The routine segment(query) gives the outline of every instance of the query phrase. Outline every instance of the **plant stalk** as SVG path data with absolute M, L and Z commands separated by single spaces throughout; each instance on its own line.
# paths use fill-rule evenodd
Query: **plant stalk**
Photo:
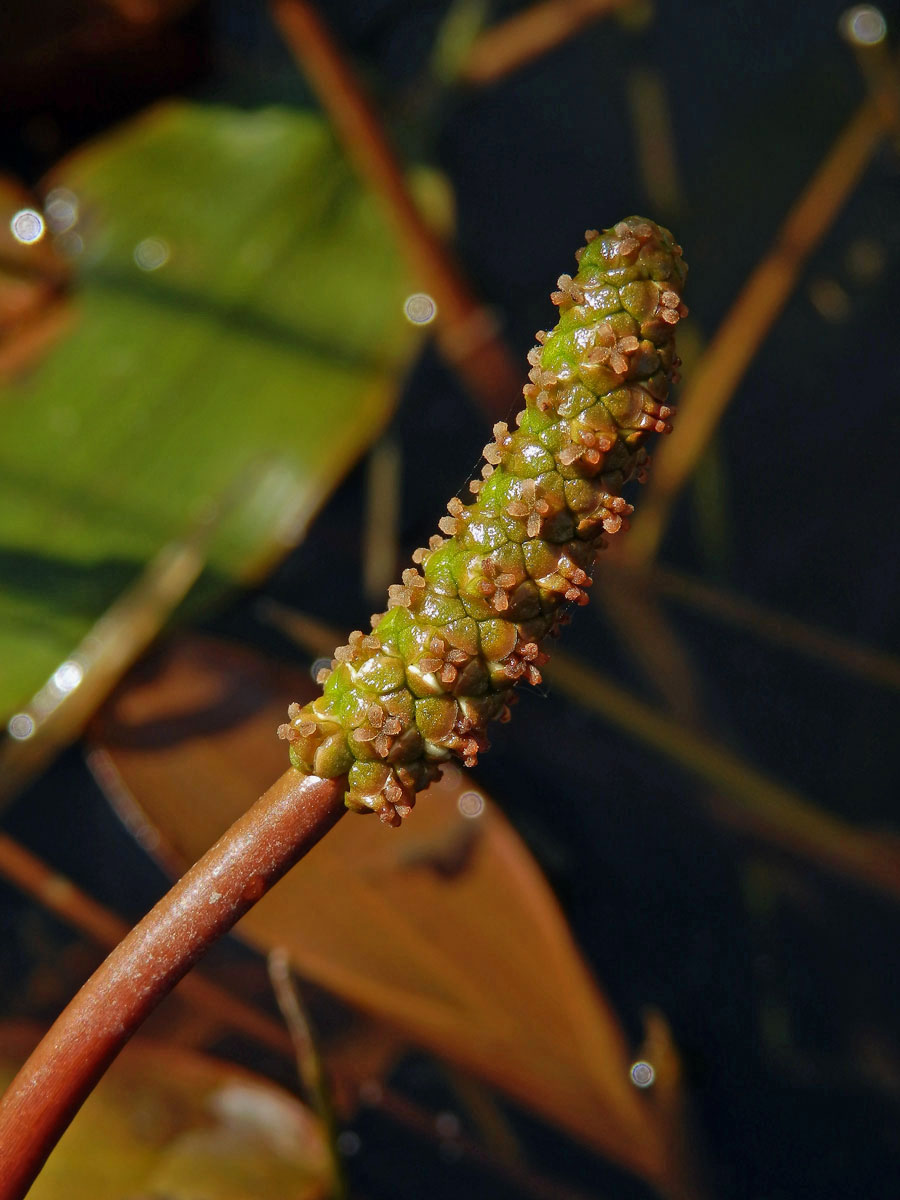
M 293 768 L 284 773 L 154 907 L 112 953 L 76 995 L 29 1058 L 0 1102 L 0 1200 L 22 1200 L 55 1144 L 103 1073 L 148 1015 L 219 937 L 228 932 L 244 913 L 329 831 L 345 811 L 343 802 L 346 780 L 309 777 Z
M 430 228 L 408 188 L 404 170 L 358 80 L 320 14 L 317 6 L 304 0 L 271 0 L 271 16 L 327 115 L 351 163 L 381 203 L 411 271 L 437 304 L 438 316 L 434 327 L 437 346 L 485 412 L 495 420 L 506 416 L 521 387 L 520 372 L 498 331 L 494 317 L 475 295 L 453 253 Z

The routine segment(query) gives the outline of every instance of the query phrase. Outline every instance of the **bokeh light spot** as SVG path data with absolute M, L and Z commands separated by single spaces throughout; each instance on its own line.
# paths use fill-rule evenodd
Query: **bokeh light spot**
M 51 190 L 46 197 L 44 208 L 48 226 L 54 234 L 63 234 L 70 230 L 78 221 L 79 207 L 77 197 L 68 189 L 60 187 Z
M 34 209 L 23 209 L 14 214 L 10 222 L 10 228 L 13 235 L 19 243 L 28 245 L 38 242 L 42 237 L 45 231 L 45 224 L 42 216 Z
M 29 714 L 20 712 L 12 716 L 9 721 L 7 726 L 8 732 L 13 739 L 20 741 L 24 741 L 31 737 L 35 729 L 35 723 L 33 719 Z
M 170 257 L 170 249 L 168 245 L 163 239 L 156 237 L 147 237 L 137 244 L 134 251 L 134 261 L 141 270 L 149 272 L 155 271 L 165 265 Z
M 482 815 L 485 807 L 485 802 L 483 796 L 476 792 L 472 791 L 466 791 L 458 798 L 458 808 L 461 814 L 466 818 L 473 819 Z
M 630 1069 L 630 1076 L 633 1083 L 636 1087 L 643 1089 L 650 1087 L 653 1083 L 655 1078 L 655 1072 L 653 1067 L 649 1062 L 643 1061 L 638 1061 L 633 1064 Z
M 437 307 L 432 297 L 425 293 L 416 293 L 408 297 L 404 304 L 404 313 L 410 322 L 417 325 L 429 324 L 435 317 L 437 313 Z
M 840 28 L 843 35 L 851 44 L 863 46 L 877 45 L 883 41 L 887 32 L 887 23 L 885 17 L 877 7 L 869 5 L 858 5 L 846 11 L 840 19 Z
M 74 690 L 79 686 L 83 678 L 83 670 L 79 663 L 69 660 L 59 665 L 52 678 L 52 682 L 57 691 L 64 695 Z

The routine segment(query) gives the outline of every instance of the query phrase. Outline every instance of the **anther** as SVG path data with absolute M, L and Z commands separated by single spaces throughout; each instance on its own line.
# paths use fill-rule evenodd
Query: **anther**
M 390 585 L 388 594 L 389 598 L 389 608 L 404 607 L 410 607 L 412 598 L 411 592 L 409 588 L 398 584 Z

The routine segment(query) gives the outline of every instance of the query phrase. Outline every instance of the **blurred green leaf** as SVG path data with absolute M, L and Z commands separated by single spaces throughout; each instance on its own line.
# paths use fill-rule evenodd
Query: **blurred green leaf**
M 51 202 L 62 196 L 78 219 L 56 235 L 57 248 L 75 263 L 74 319 L 67 334 L 36 365 L 0 390 L 0 710 L 6 713 L 34 691 L 158 548 L 235 488 L 254 497 L 223 522 L 211 546 L 206 594 L 283 554 L 388 416 L 397 378 L 414 347 L 415 334 L 403 318 L 403 298 L 412 289 L 374 202 L 357 182 L 321 118 L 274 108 L 251 112 L 167 102 L 66 159 L 48 183 L 47 215 L 64 226 L 70 213 Z M 267 499 L 245 483 L 274 461 L 281 467 L 284 487 L 268 488 Z

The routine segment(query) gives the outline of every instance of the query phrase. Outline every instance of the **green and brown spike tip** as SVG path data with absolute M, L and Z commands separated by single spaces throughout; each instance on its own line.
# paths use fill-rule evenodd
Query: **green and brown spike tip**
M 651 221 L 633 216 L 601 234 L 588 230 L 575 277 L 562 274 L 551 297 L 561 316 L 552 333 L 539 332 L 529 356 L 529 383 L 523 388 L 526 404 L 511 430 L 503 421 L 493 427 L 494 440 L 485 447 L 482 478 L 468 484 L 476 499 L 467 506 L 454 497 L 439 525 L 442 533 L 412 555 L 415 563 L 389 591 L 388 612 L 372 616 L 372 633 L 354 632 L 319 678 L 324 694 L 306 706 L 292 705 L 278 735 L 289 742 L 293 766 L 324 778 L 348 774 L 347 806 L 395 825 L 413 808 L 416 794 L 439 775 L 439 764 L 455 754 L 471 767 L 487 744 L 487 722 L 508 719 L 513 687 L 521 680 L 539 683 L 543 639 L 556 629 L 566 605 L 586 603 L 591 571 L 605 536 L 624 528 L 631 509 L 620 492 L 630 478 L 643 479 L 649 459 L 643 444 L 649 432 L 669 432 L 673 409 L 666 405 L 670 382 L 676 379 L 675 327 L 687 310 L 680 299 L 687 268 L 671 234 Z

